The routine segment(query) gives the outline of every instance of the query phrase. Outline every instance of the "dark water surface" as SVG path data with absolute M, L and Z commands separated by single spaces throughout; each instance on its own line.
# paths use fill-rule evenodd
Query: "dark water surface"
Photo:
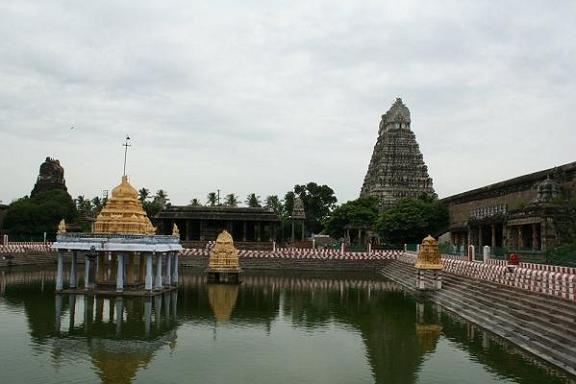
M 216 383 L 347 383 L 569 383 L 562 373 L 519 351 L 509 344 L 430 304 L 423 304 L 401 291 L 399 286 L 377 275 L 299 274 L 280 273 L 245 275 L 241 286 L 206 285 L 202 276 L 186 270 L 182 271 L 180 291 L 153 298 L 100 298 L 54 294 L 54 270 L 15 269 L 0 272 L 0 383 Z

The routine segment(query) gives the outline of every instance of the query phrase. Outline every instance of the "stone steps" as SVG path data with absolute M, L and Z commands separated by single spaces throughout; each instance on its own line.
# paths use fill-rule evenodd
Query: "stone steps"
M 443 304 L 447 301 L 451 303 L 459 302 L 460 306 L 474 312 L 474 315 L 481 317 L 484 321 L 488 320 L 490 324 L 498 324 L 503 325 L 514 334 L 525 337 L 529 340 L 536 341 L 543 344 L 556 353 L 560 352 L 575 357 L 571 360 L 576 368 L 576 336 L 573 331 L 569 334 L 570 328 L 553 326 L 526 313 L 527 307 L 519 310 L 511 310 L 507 305 L 491 299 L 490 297 L 482 297 L 482 295 L 463 293 L 455 293 L 455 290 L 447 290 L 438 291 L 434 300 Z
M 473 289 L 479 293 L 504 301 L 513 309 L 529 306 L 530 312 L 554 321 L 556 323 L 562 323 L 567 326 L 576 327 L 576 305 L 571 305 L 564 303 L 561 305 L 555 301 L 546 301 L 547 297 L 537 298 L 531 295 L 524 295 L 516 289 L 510 289 L 504 286 L 499 288 L 491 286 L 487 287 L 480 281 L 457 278 L 445 274 L 443 283 L 446 288 L 452 287 L 455 289 L 465 287 Z
M 570 373 L 576 375 L 576 317 L 576 304 L 560 298 L 529 292 L 487 281 L 471 279 L 447 273 L 443 273 L 443 288 L 430 295 L 430 299 L 464 318 L 481 326 L 529 351 L 547 361 L 564 369 Z M 387 277 L 402 284 L 409 289 L 414 290 L 416 269 L 411 265 L 395 261 L 381 272 Z

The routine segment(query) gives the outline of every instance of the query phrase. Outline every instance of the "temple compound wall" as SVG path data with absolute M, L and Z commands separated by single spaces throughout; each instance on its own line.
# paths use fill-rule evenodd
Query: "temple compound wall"
M 458 247 L 473 245 L 478 249 L 486 245 L 490 246 L 493 250 L 504 249 L 508 251 L 515 251 L 522 254 L 541 253 L 570 240 L 574 237 L 574 214 L 571 210 L 569 200 L 576 198 L 576 162 L 518 177 L 441 199 L 448 205 L 450 220 L 450 243 Z

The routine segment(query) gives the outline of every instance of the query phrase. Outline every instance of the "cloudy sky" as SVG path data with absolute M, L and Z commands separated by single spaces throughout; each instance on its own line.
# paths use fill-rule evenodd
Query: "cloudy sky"
M 128 156 L 128 172 L 135 188 L 165 189 L 174 204 L 187 204 L 194 196 L 205 202 L 206 194 L 219 188 L 222 194 L 283 194 L 296 184 L 314 181 L 332 186 L 341 202 L 357 197 L 375 144 L 380 117 L 400 95 L 411 110 L 413 128 L 440 197 L 576 160 L 576 1 L 327 1 L 297 0 L 284 1 L 228 0 L 96 1 L 0 0 L 0 199 L 5 203 L 30 193 L 42 161 L 47 155 L 61 160 L 71 195 L 95 196 L 117 184 L 122 173 L 123 137 L 129 133 L 133 143 Z

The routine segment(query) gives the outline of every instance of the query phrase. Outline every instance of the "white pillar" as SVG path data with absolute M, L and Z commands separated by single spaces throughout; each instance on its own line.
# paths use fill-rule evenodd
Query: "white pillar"
M 157 256 L 156 275 L 155 290 L 160 290 L 163 288 L 162 275 L 162 254 L 158 252 Z
M 69 287 L 74 290 L 77 286 L 77 251 L 73 251 L 72 253 L 71 266 L 70 272 Z
M 172 285 L 172 252 L 168 252 L 167 255 L 166 275 L 166 280 L 165 285 L 169 287 Z
M 63 261 L 64 256 L 63 251 L 59 251 L 57 257 L 57 270 L 56 287 L 56 291 L 62 291 L 63 289 L 64 270 Z
M 145 286 L 145 290 L 149 292 L 152 290 L 153 279 L 152 274 L 152 253 L 147 253 L 146 256 L 146 265 Z
M 433 271 L 434 287 L 437 291 L 438 290 L 442 288 L 442 279 L 440 271 L 435 270 Z
M 345 244 L 343 241 L 341 244 L 341 254 L 343 255 L 345 252 Z
M 175 251 L 174 258 L 173 272 L 172 279 L 172 283 L 174 286 L 178 286 L 179 280 L 179 264 L 178 266 L 179 260 L 179 253 Z
M 276 243 L 277 242 L 273 241 L 273 251 L 276 251 Z
M 116 292 L 120 292 L 119 293 L 123 292 L 124 288 L 124 254 L 118 254 L 117 257 L 117 262 L 118 260 L 117 266 L 116 287 Z
M 489 260 L 490 256 L 490 250 L 491 252 L 490 246 L 487 246 L 487 245 L 483 247 L 483 262 L 487 262 Z
M 372 246 L 370 242 L 368 244 L 368 254 L 371 254 L 372 250 Z
M 85 257 L 85 263 L 84 282 L 85 280 L 84 286 L 84 290 L 88 290 L 92 288 L 92 284 L 90 280 L 91 266 L 91 259 L 87 254 Z

